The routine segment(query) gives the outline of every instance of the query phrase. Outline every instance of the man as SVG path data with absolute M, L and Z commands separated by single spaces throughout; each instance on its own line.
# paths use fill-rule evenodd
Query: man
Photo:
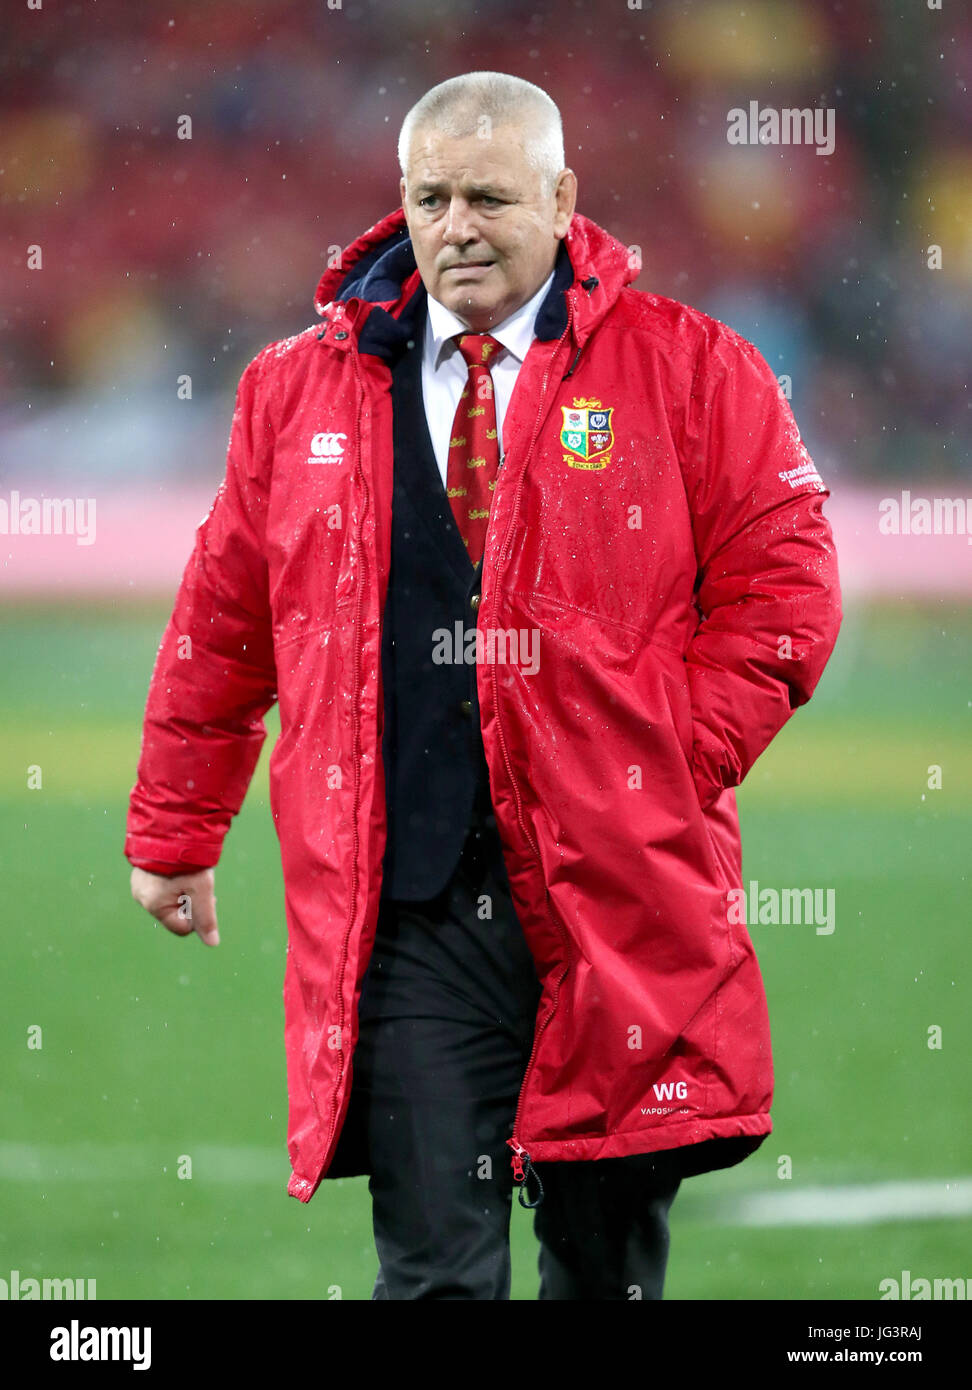
M 837 637 L 840 611 L 833 541 L 821 508 L 826 493 L 769 367 L 750 344 L 695 309 L 629 287 L 636 273 L 625 247 L 575 210 L 576 176 L 565 167 L 559 112 L 542 90 L 505 74 L 471 73 L 434 87 L 406 116 L 400 142 L 402 206 L 358 239 L 318 287 L 319 326 L 260 352 L 240 380 L 224 485 L 201 528 L 155 665 L 126 845 L 135 897 L 172 931 L 217 943 L 212 872 L 264 741 L 263 713 L 278 697 L 282 731 L 271 758 L 271 800 L 282 848 L 289 943 L 284 989 L 290 1100 L 291 1195 L 308 1202 L 324 1177 L 368 1172 L 380 1269 L 373 1298 L 508 1298 L 510 1193 L 535 1210 L 542 1298 L 661 1298 L 668 1247 L 667 1212 L 684 1177 L 741 1161 L 769 1134 L 772 1079 L 766 999 L 749 935 L 727 909 L 742 872 L 734 787 L 796 707 L 809 699 Z

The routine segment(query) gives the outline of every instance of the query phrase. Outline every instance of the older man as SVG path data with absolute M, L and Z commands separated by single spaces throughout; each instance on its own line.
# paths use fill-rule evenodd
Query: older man
M 282 733 L 271 758 L 271 800 L 281 842 L 290 943 L 284 984 L 293 1196 L 309 1201 L 323 1177 L 369 1173 L 379 1266 L 373 1298 L 508 1298 L 510 1193 L 535 1210 L 542 1299 L 661 1298 L 671 1204 L 684 1177 L 740 1161 L 769 1134 L 772 1076 L 766 1001 L 750 938 L 726 907 L 742 871 L 733 788 L 797 706 L 809 699 L 837 637 L 840 610 L 833 542 L 820 506 L 826 494 L 769 367 L 749 343 L 694 309 L 629 287 L 635 273 L 625 247 L 575 210 L 576 178 L 565 166 L 559 112 L 543 91 L 507 74 L 471 73 L 433 87 L 406 116 L 399 145 L 402 206 L 358 238 L 318 287 L 321 326 L 264 349 L 240 380 L 225 481 L 199 533 L 153 673 L 126 847 L 135 897 L 172 931 L 217 942 L 212 872 L 264 741 L 263 713 L 279 698 Z

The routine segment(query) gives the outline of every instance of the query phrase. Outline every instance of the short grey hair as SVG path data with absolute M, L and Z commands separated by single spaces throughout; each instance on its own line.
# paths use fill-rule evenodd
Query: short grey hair
M 398 160 L 404 177 L 412 138 L 417 130 L 431 127 L 453 138 L 463 138 L 481 130 L 518 125 L 524 129 L 524 148 L 528 161 L 540 174 L 545 193 L 552 193 L 565 161 L 561 115 L 556 104 L 543 89 L 525 80 L 509 74 L 487 71 L 476 71 L 451 78 L 430 89 L 406 114 L 398 140 Z

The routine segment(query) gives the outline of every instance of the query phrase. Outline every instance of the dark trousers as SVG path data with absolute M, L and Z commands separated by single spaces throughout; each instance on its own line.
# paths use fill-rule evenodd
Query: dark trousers
M 513 907 L 494 818 L 480 811 L 475 816 L 455 875 L 438 897 L 421 903 L 383 901 L 373 955 L 363 986 L 349 1121 L 359 1126 L 368 1150 L 374 1233 L 380 1265 L 372 1299 L 510 1299 L 509 1225 L 514 1187 L 509 1146 L 518 1096 L 530 1053 L 540 989 L 533 961 Z M 657 1168 L 650 1154 L 626 1158 L 537 1164 L 545 1195 L 533 1215 L 539 1244 L 539 1299 L 661 1299 L 669 1242 L 667 1216 L 680 1179 Z M 538 1187 L 531 1176 L 527 1195 L 533 1201 Z

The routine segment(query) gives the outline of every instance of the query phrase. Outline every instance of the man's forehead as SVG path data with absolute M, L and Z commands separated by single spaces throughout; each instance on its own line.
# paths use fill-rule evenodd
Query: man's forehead
M 409 184 L 410 191 L 417 195 L 454 189 L 463 194 L 479 192 L 505 193 L 511 194 L 523 188 L 522 182 L 510 177 L 510 171 L 500 169 L 493 173 L 481 170 L 457 169 L 447 172 L 437 169 L 433 166 L 421 166 L 417 177 L 413 169 Z
M 411 145 L 408 161 L 408 180 L 411 185 L 451 183 L 480 186 L 485 183 L 522 184 L 532 182 L 537 174 L 525 156 L 522 134 L 511 127 L 495 131 L 486 139 L 475 134 L 459 138 L 446 136 L 437 131 L 417 131 Z

